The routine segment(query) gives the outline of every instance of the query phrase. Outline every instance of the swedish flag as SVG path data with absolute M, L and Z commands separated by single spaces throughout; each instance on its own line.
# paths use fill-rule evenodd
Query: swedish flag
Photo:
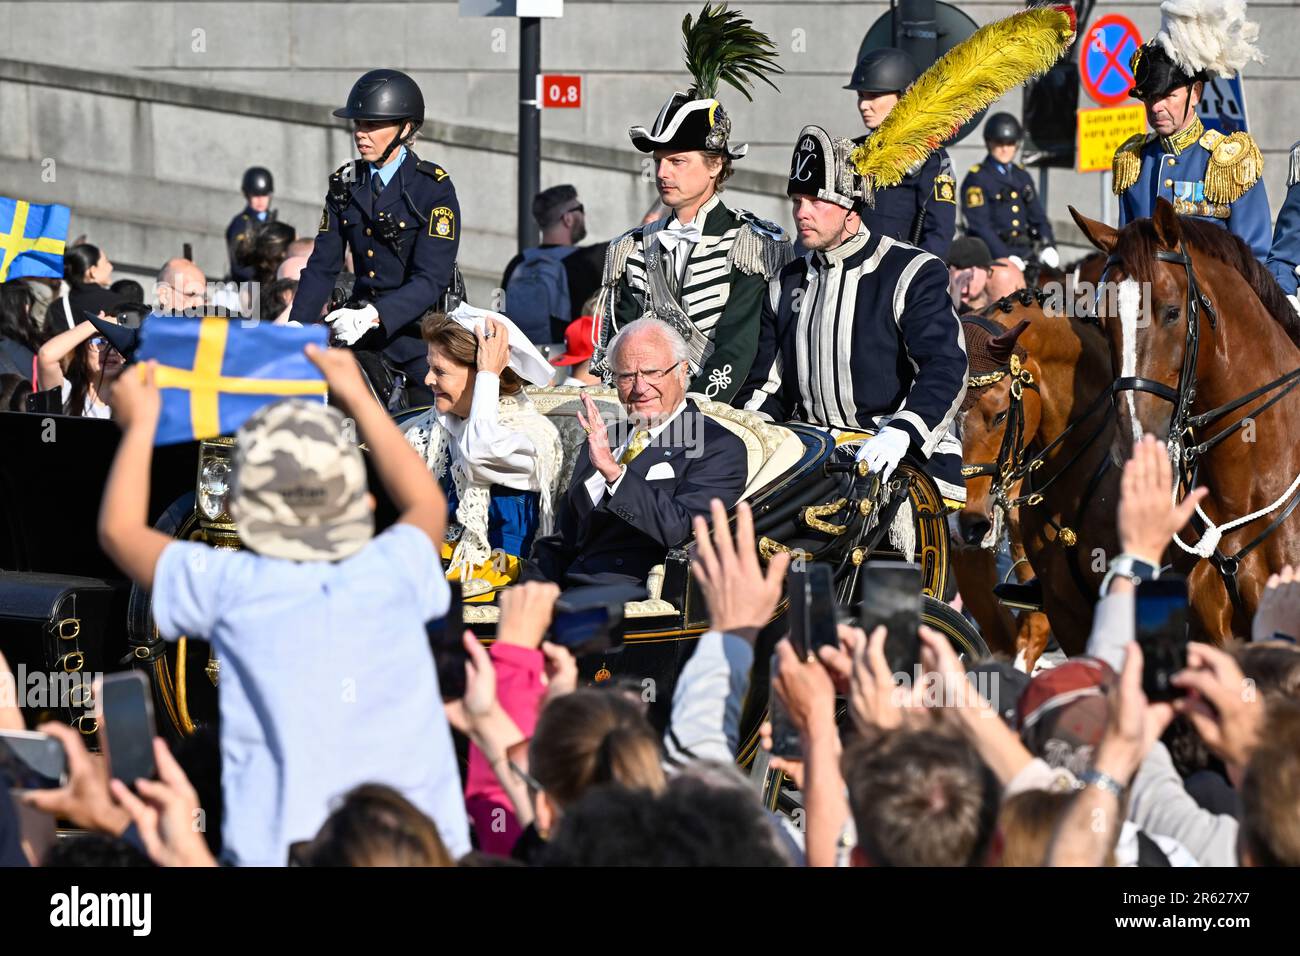
M 28 276 L 63 278 L 63 258 L 70 219 L 69 207 L 62 205 L 35 205 L 26 201 L 0 197 L 0 281 Z
M 154 444 L 161 445 L 204 439 L 233 432 L 259 408 L 285 397 L 326 398 L 326 385 L 322 375 L 302 351 L 308 342 L 326 348 L 329 330 L 323 325 L 298 327 L 257 323 L 245 324 L 246 320 L 215 317 L 196 319 L 151 315 L 142 323 L 140 347 L 135 357 L 142 362 L 152 359 L 158 362 L 156 380 L 162 394 L 162 409 Z

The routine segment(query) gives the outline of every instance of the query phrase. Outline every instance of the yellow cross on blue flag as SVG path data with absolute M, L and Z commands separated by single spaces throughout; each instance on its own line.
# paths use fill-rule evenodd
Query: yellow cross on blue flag
M 326 384 L 321 373 L 304 354 L 304 346 L 310 342 L 326 349 L 329 329 L 323 325 L 292 327 L 217 317 L 196 319 L 151 315 L 142 323 L 140 345 L 135 357 L 140 361 L 157 361 L 156 380 L 161 391 L 162 407 L 154 444 L 165 445 L 231 434 L 258 409 L 286 397 L 326 399 Z
M 63 258 L 70 219 L 69 207 L 57 204 L 40 205 L 0 196 L 0 282 L 29 276 L 63 278 Z

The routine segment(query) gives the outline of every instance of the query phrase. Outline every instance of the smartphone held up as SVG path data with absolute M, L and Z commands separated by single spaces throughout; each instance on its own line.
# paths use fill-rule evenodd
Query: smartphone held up
M 1186 579 L 1177 575 L 1164 575 L 1160 579 L 1138 583 L 1135 600 L 1135 637 L 1143 655 L 1143 691 L 1150 702 L 1169 701 L 1183 695 L 1184 691 L 1172 684 L 1172 677 L 1187 666 L 1188 625 L 1188 596 Z

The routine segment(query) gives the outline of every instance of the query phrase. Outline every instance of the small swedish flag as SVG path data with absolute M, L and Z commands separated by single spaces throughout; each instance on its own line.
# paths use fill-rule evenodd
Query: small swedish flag
M 70 219 L 69 207 L 57 204 L 39 205 L 0 196 L 0 282 L 29 276 L 63 278 L 63 258 Z
M 154 444 L 161 445 L 204 439 L 232 433 L 257 410 L 284 397 L 326 398 L 326 384 L 321 373 L 303 353 L 304 345 L 313 343 L 324 349 L 328 343 L 328 329 L 322 325 L 298 327 L 261 323 L 245 324 L 246 320 L 211 317 L 196 319 L 151 315 L 142 324 L 140 346 L 135 357 L 142 362 L 152 359 L 158 363 L 156 380 L 162 395 L 162 409 Z

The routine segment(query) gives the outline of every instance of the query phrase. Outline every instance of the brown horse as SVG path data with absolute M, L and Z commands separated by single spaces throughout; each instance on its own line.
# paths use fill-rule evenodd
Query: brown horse
M 1159 200 L 1154 216 L 1116 230 L 1070 211 L 1093 245 L 1107 254 L 1106 288 L 1117 292 L 1101 296 L 1099 314 L 1107 334 L 1116 381 L 1116 461 L 1128 458 L 1135 437 L 1146 431 L 1171 442 L 1181 493 L 1196 484 L 1210 489 L 1197 517 L 1179 536 L 1195 553 L 1175 544 L 1165 556 L 1188 568 L 1191 601 L 1202 631 L 1216 641 L 1247 632 L 1268 575 L 1300 556 L 1300 514 L 1295 513 L 1300 479 L 1300 322 L 1278 285 L 1238 238 L 1212 224 L 1178 217 L 1169 203 Z
M 1114 418 L 1106 395 L 1112 379 L 1108 343 L 1096 325 L 1070 308 L 1045 312 L 1044 303 L 1054 301 L 1045 291 L 1038 297 L 1024 294 L 1006 298 L 981 316 L 1000 333 L 990 341 L 987 358 L 973 353 L 966 409 L 962 417 L 963 459 L 972 473 L 967 478 L 967 504 L 958 518 L 964 540 L 971 544 L 987 536 L 1000 508 L 1042 586 L 1044 607 L 1052 629 L 1066 654 L 1082 654 L 1091 628 L 1092 610 L 1105 566 L 1104 556 L 1117 553 L 1116 516 L 1118 473 L 1110 459 Z M 1031 623 L 1017 637 L 1017 655 L 1030 670 L 1046 644 L 1047 632 Z

